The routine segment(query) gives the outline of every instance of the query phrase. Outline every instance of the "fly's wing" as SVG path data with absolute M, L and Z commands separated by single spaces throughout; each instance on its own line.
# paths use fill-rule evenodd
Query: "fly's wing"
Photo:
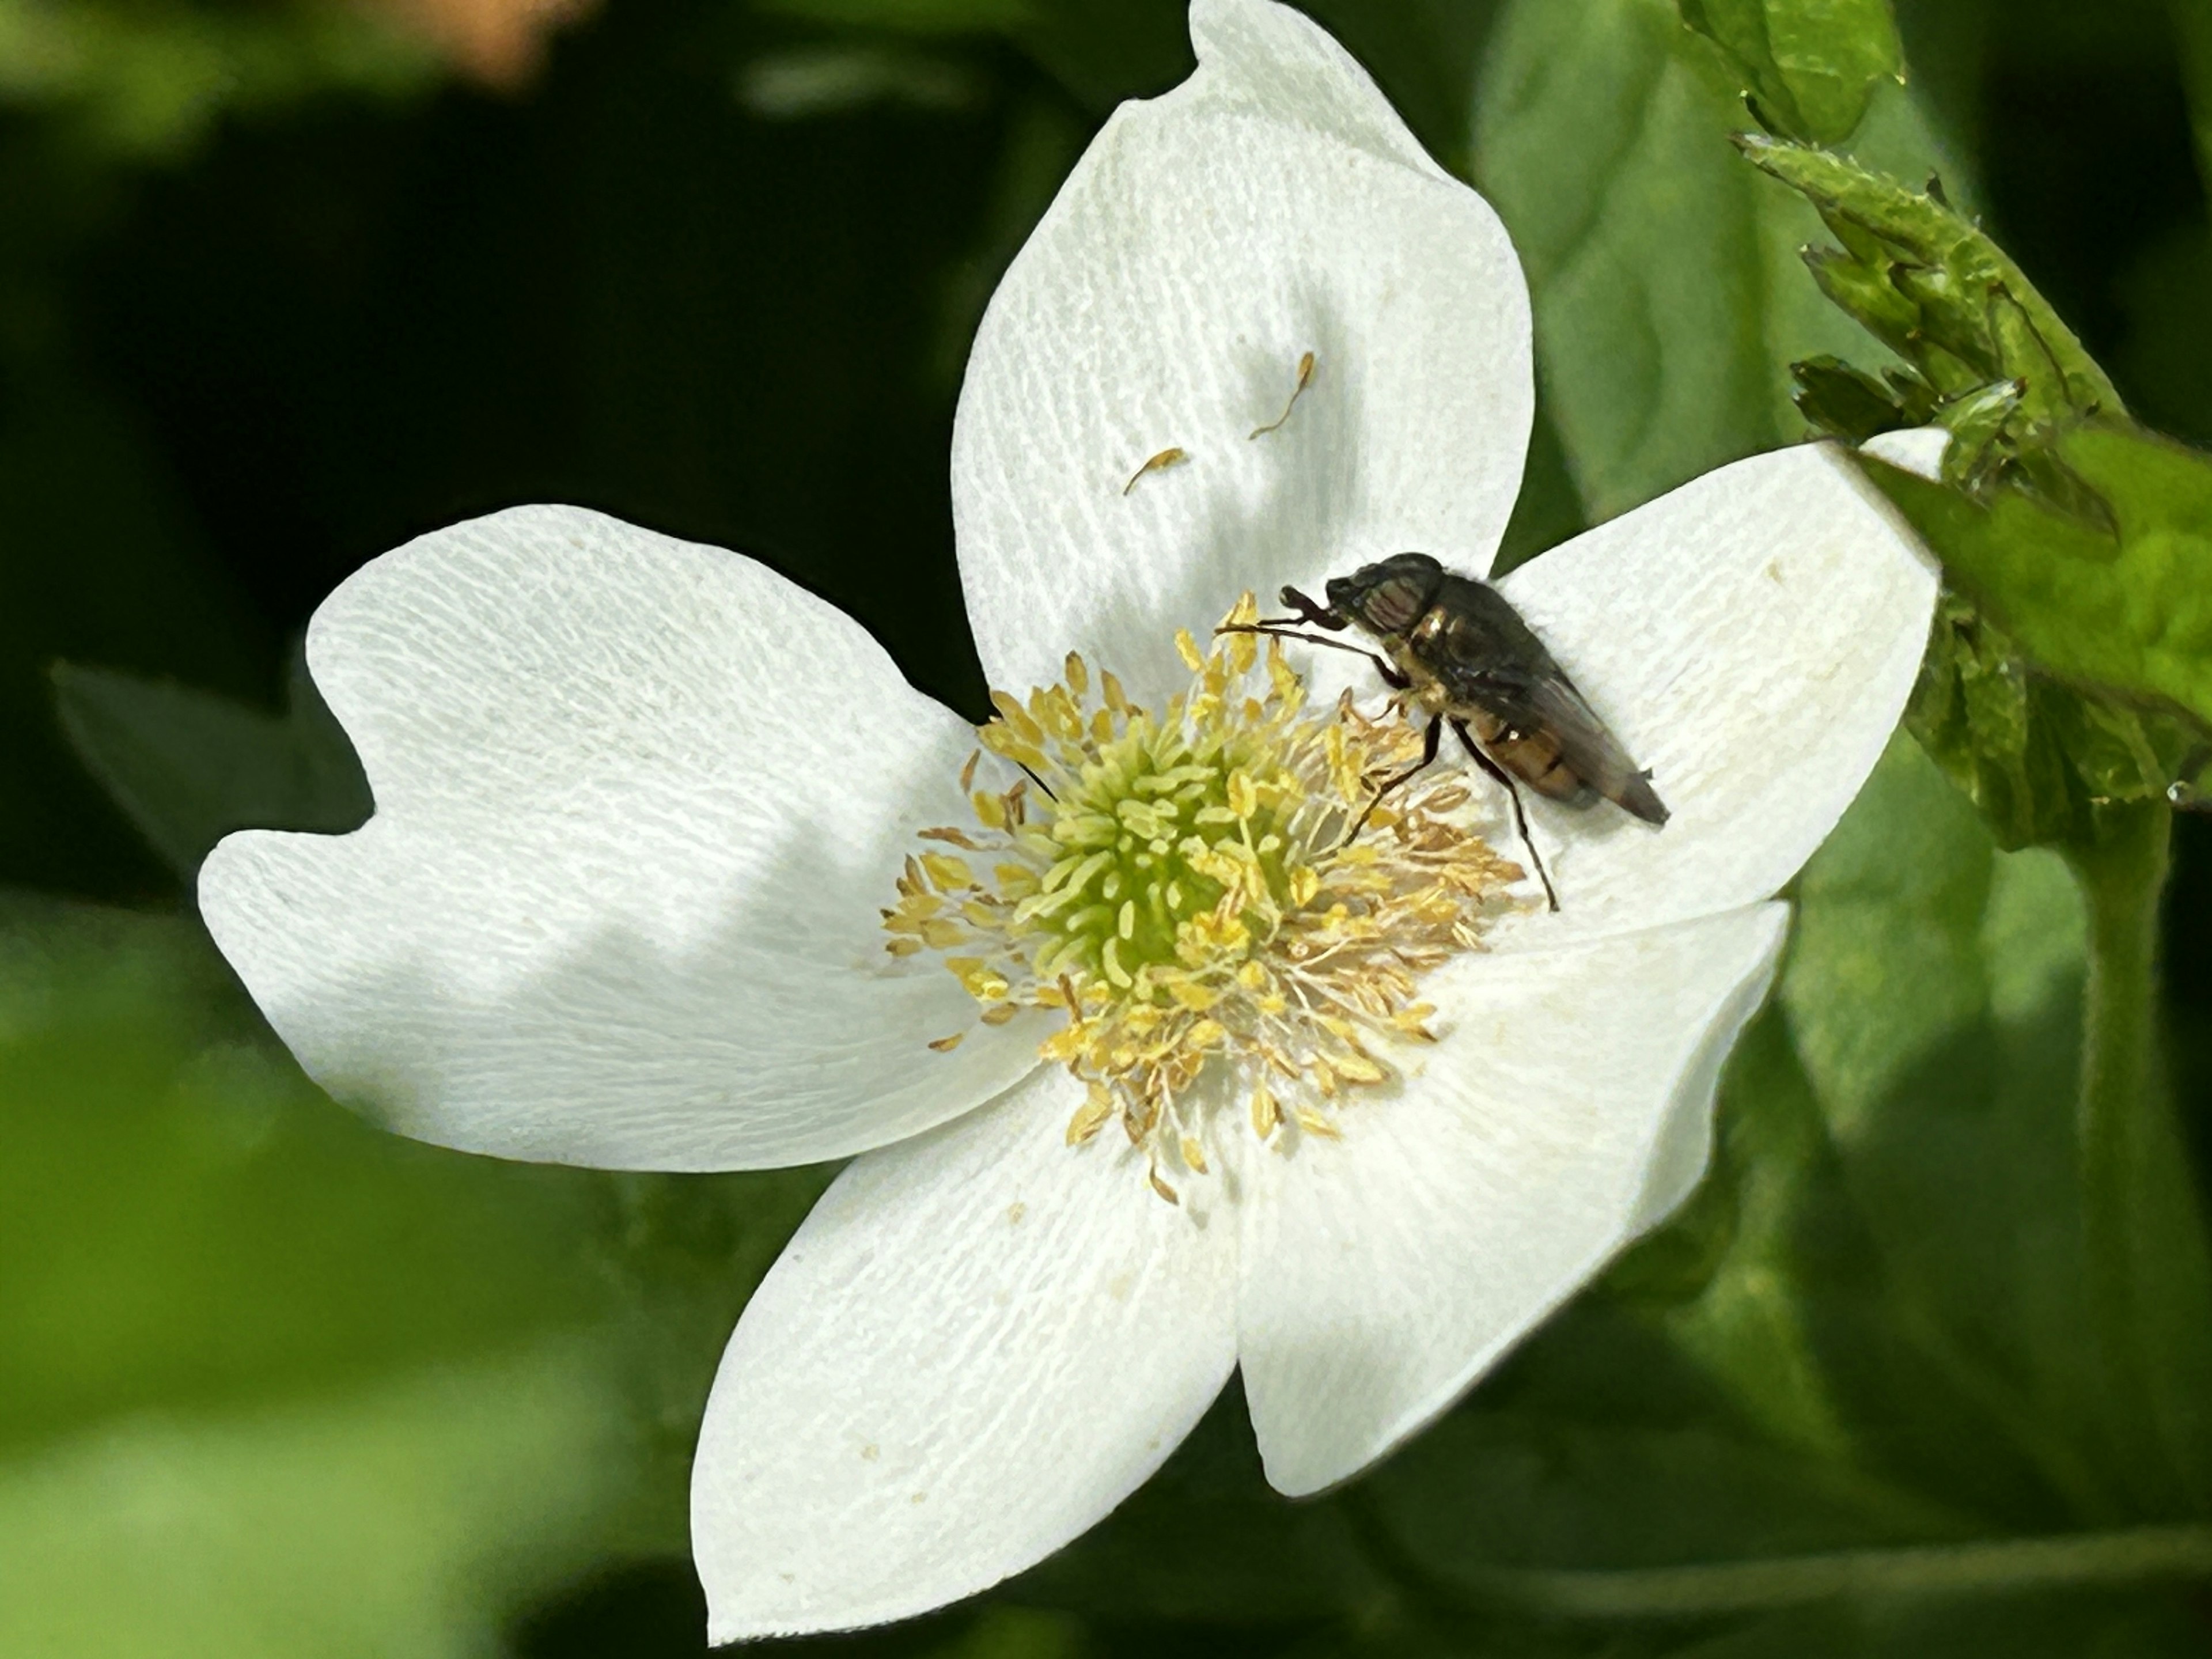
M 1573 777 L 1648 823 L 1662 824 L 1670 814 L 1648 779 L 1510 603 L 1486 584 L 1467 582 L 1469 592 L 1450 596 L 1464 607 L 1465 633 L 1432 668 L 1451 700 L 1478 706 L 1528 739 L 1536 775 L 1514 766 L 1536 785 L 1547 764 L 1561 766 Z

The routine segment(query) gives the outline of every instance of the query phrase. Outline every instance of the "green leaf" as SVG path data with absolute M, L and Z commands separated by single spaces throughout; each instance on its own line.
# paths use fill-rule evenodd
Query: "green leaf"
M 406 1654 L 428 1659 L 475 1659 L 508 1613 L 614 1549 L 666 1547 L 666 1538 L 616 1519 L 630 1500 L 620 1384 L 602 1355 L 555 1346 L 490 1361 L 398 1374 L 270 1406 L 119 1421 L 0 1462 L 0 1650 L 62 1659 L 132 1653 L 285 1659 L 304 1655 Z
M 435 58 L 426 46 L 372 13 L 305 4 L 241 8 L 204 6 L 153 7 L 86 0 L 59 5 L 40 0 L 0 0 L 0 106 L 55 106 L 68 112 L 101 149 L 129 159 L 176 160 L 191 150 L 225 110 L 288 105 L 331 90 L 392 98 L 426 88 L 435 78 Z
M 1514 0 L 1504 9 L 1480 80 L 1475 107 L 1474 175 L 1512 233 L 1530 282 L 1543 392 L 1573 480 L 1589 512 L 1602 520 L 1723 463 L 1796 439 L 1803 428 L 1790 403 L 1787 366 L 1793 359 L 1849 351 L 1863 337 L 1802 280 L 1796 252 L 1820 228 L 1808 205 L 1740 165 L 1729 140 L 1746 118 L 1709 45 L 1684 29 L 1670 0 Z M 1936 148 L 1911 102 L 1893 85 L 1875 100 L 1861 137 L 1867 152 L 1910 167 L 1932 165 Z
M 1382 1578 L 1358 1545 L 1351 1522 L 1339 1502 L 1291 1503 L 1266 1484 L 1241 1387 L 1232 1382 L 1190 1436 L 1146 1485 L 1085 1536 L 1012 1583 L 1006 1592 L 1017 1600 L 1096 1615 L 1264 1624 L 1342 1616 L 1371 1607 L 1385 1594 Z
M 762 10 L 839 27 L 876 29 L 927 35 L 1011 31 L 1032 21 L 1040 8 L 1035 0 L 760 0 Z
M 268 1036 L 202 934 L 184 921 L 11 896 L 0 900 L 0 1651 L 32 1654 L 482 1654 L 524 1604 L 622 1559 L 684 1553 L 687 1466 L 708 1379 L 736 1310 L 822 1182 L 817 1170 L 765 1177 L 623 1176 L 465 1157 L 377 1133 L 319 1095 Z
M 1841 246 L 1808 247 L 1803 256 L 1820 291 L 1908 365 L 1894 398 L 1893 425 L 1932 420 L 1955 434 L 1945 462 L 1946 477 L 1980 491 L 2006 479 L 2033 489 L 2064 510 L 2096 517 L 2097 508 L 2043 452 L 2058 430 L 2086 414 L 2120 412 L 2123 405 L 2110 380 L 2016 264 L 1974 221 L 1951 206 L 1930 175 L 1928 189 L 1916 191 L 1873 167 L 1817 148 L 1744 136 L 1738 142 L 1750 162 L 1812 202 Z M 1830 400 L 1801 373 L 1801 407 L 1817 425 L 1855 441 L 1864 436 L 1863 422 L 1832 426 L 1822 419 Z M 1826 365 L 1806 365 L 1825 377 Z
M 1903 79 L 1902 50 L 1889 0 L 1677 0 L 1682 20 L 1717 46 L 1756 103 L 1757 111 L 1772 129 L 1790 137 L 1826 145 L 1840 143 L 1856 129 L 1880 81 Z
M 81 759 L 164 859 L 188 878 L 222 835 L 240 828 L 262 827 L 337 832 L 357 828 L 373 806 L 369 790 L 349 739 L 322 702 L 303 666 L 295 665 L 287 712 L 276 717 L 232 699 L 167 681 L 64 663 L 55 666 L 54 676 L 61 724 Z
M 1877 462 L 1869 470 L 1942 559 L 1952 575 L 2037 665 L 2063 678 L 2186 710 L 2200 722 L 2212 723 L 2212 459 L 2122 421 L 2103 418 L 2081 423 L 2055 441 L 2055 457 L 2107 505 L 2116 530 L 2110 535 L 2021 489 L 2004 489 L 1984 501 Z M 2171 776 L 2168 757 L 2145 753 L 2142 770 Z

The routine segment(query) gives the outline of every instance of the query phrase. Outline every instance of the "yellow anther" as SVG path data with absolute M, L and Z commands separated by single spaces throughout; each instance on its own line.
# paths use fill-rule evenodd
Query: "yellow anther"
M 1016 697 L 1003 690 L 993 688 L 988 695 L 1006 726 L 1023 744 L 1034 746 L 1042 743 L 1044 734 L 1042 728 Z M 993 728 L 986 726 L 981 735 L 987 745 L 991 744 Z
M 1085 1101 L 1071 1119 L 1066 1133 L 1066 1143 L 1072 1146 L 1085 1143 L 1091 1139 L 1114 1115 L 1116 1109 L 1111 1096 L 1100 1085 L 1094 1084 L 1090 1086 Z
M 941 891 L 970 887 L 975 884 L 972 871 L 965 860 L 951 854 L 927 853 L 921 855 L 921 862 L 933 884 Z
M 1251 634 L 1217 635 L 1205 653 L 1188 630 L 1176 642 L 1193 680 L 1153 714 L 1131 703 L 1118 679 L 1069 653 L 1062 681 L 1018 700 L 1002 691 L 961 780 L 975 811 L 976 829 L 932 829 L 895 878 L 896 902 L 884 912 L 887 951 L 896 958 L 939 950 L 989 1026 L 1035 1010 L 1040 1057 L 1071 1069 L 1087 1086 L 1066 1138 L 1080 1144 L 1117 1115 L 1163 1198 L 1180 1202 L 1162 1169 L 1206 1170 L 1216 1093 L 1200 1084 L 1216 1066 L 1267 1079 L 1249 1097 L 1252 1132 L 1263 1140 L 1292 1120 L 1327 1137 L 1362 1089 L 1392 1075 L 1369 1044 L 1426 1036 L 1427 1007 L 1413 1000 L 1419 976 L 1458 951 L 1474 949 L 1513 868 L 1425 803 L 1466 799 L 1412 785 L 1347 846 L 1345 835 L 1379 778 L 1404 769 L 1418 754 L 1420 733 L 1397 712 L 1370 720 L 1344 697 L 1314 714 L 1279 642 L 1269 641 L 1264 684 L 1250 684 L 1262 654 Z M 971 787 L 984 751 L 1009 763 L 997 791 Z M 1248 594 L 1228 619 L 1247 625 L 1261 613 Z
M 1203 984 L 1187 977 L 1178 975 L 1167 981 L 1167 988 L 1171 997 L 1181 1006 L 1194 1012 L 1203 1012 L 1215 1006 L 1219 1001 L 1219 994 Z
M 1231 773 L 1227 781 L 1227 805 L 1237 819 L 1241 821 L 1249 819 L 1260 806 L 1257 789 L 1249 774 L 1240 769 Z

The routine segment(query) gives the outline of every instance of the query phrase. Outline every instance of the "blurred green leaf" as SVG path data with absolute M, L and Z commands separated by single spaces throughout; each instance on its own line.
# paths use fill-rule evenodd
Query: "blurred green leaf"
M 379 1133 L 323 1098 L 266 1036 L 198 931 L 180 921 L 15 897 L 0 901 L 0 1651 L 41 1655 L 480 1654 L 517 1607 L 613 1560 L 684 1552 L 687 1463 L 709 1375 L 735 1310 L 822 1182 L 817 1170 L 758 1178 L 623 1176 L 464 1157 Z
M 118 1421 L 0 1462 L 0 1650 L 52 1659 L 131 1654 L 251 1659 L 401 1654 L 428 1659 L 474 1659 L 514 1605 L 572 1577 L 606 1551 L 665 1547 L 666 1540 L 618 1518 L 630 1504 L 619 1383 L 600 1356 L 555 1345 L 495 1363 L 447 1364 L 270 1406 Z
M 1094 1615 L 1187 1620 L 1212 1624 L 1278 1624 L 1350 1615 L 1371 1607 L 1385 1594 L 1382 1581 L 1359 1547 L 1341 1504 L 1333 1500 L 1294 1504 L 1281 1498 L 1265 1482 L 1241 1387 L 1232 1384 L 1151 1481 L 1083 1538 L 1012 1583 L 1008 1593 L 1018 1599 Z
M 1036 0 L 757 0 L 762 10 L 828 26 L 922 34 L 1006 32 L 1030 22 L 1041 9 Z
M 1902 50 L 1889 0 L 1677 0 L 1682 21 L 1715 43 L 1741 76 L 1761 117 L 1777 131 L 1815 143 L 1832 144 L 1849 137 L 1863 118 L 1878 82 L 1903 77 Z
M 62 726 L 81 759 L 166 860 L 187 878 L 223 835 L 247 826 L 339 833 L 364 823 L 373 805 L 366 779 L 344 732 L 320 700 L 302 664 L 295 663 L 287 713 L 278 717 L 211 692 L 108 670 L 58 664 L 54 675 Z
M 391 97 L 424 89 L 434 81 L 436 64 L 431 51 L 368 9 L 302 0 L 269 5 L 116 3 L 113 0 L 0 0 L 0 106 L 58 109 L 75 119 L 97 148 L 125 158 L 173 160 L 190 150 L 222 112 L 292 104 L 331 90 Z
M 1576 485 L 1594 516 L 1607 519 L 1717 465 L 1794 439 L 1802 429 L 1789 402 L 1791 360 L 1849 350 L 1863 337 L 1796 276 L 1796 251 L 1819 228 L 1807 206 L 1741 167 L 1729 143 L 1746 117 L 1710 46 L 1685 29 L 1670 0 L 1514 0 L 1504 9 L 1479 82 L 1475 108 L 1475 176 L 1511 231 L 1530 280 L 1544 391 Z M 1893 86 L 1875 100 L 1861 138 L 1868 153 L 1925 167 L 1936 147 L 1911 102 Z

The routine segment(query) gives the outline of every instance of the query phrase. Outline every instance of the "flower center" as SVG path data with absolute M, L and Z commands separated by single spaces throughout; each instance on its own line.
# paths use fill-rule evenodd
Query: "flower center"
M 1021 701 L 994 691 L 998 716 L 980 732 L 983 746 L 1024 773 L 1001 791 L 973 790 L 975 756 L 964 774 L 978 825 L 922 832 L 941 847 L 908 859 L 884 922 L 895 957 L 937 951 L 994 1025 L 1035 1008 L 1065 1017 L 1040 1050 L 1091 1085 L 1066 1137 L 1081 1146 L 1117 1117 L 1160 1196 L 1176 1202 L 1176 1171 L 1206 1175 L 1212 1119 L 1224 1101 L 1240 1101 L 1259 1139 L 1337 1135 L 1335 1113 L 1352 1090 L 1392 1079 L 1383 1040 L 1429 1038 L 1416 981 L 1450 956 L 1472 948 L 1522 872 L 1456 820 L 1469 794 L 1452 774 L 1375 800 L 1377 782 L 1419 757 L 1419 734 L 1394 711 L 1370 720 L 1345 697 L 1325 713 L 1307 708 L 1304 685 L 1271 638 L 1263 660 L 1252 632 L 1222 632 L 1203 654 L 1186 630 L 1176 640 L 1194 683 L 1157 714 L 1130 702 L 1117 680 L 1069 654 L 1064 681 Z M 1258 615 L 1248 593 L 1225 621 L 1245 626 Z

